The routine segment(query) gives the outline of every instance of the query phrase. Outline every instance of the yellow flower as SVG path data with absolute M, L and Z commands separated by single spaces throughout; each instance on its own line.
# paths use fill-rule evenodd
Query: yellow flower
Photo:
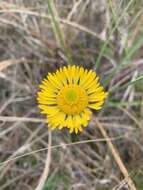
M 61 129 L 65 127 L 69 129 L 70 133 L 74 132 L 76 133 L 83 130 L 83 127 L 86 127 L 91 117 L 91 109 L 99 110 L 103 104 L 105 99 L 107 96 L 107 92 L 105 92 L 103 88 L 98 81 L 100 77 L 97 77 L 96 72 L 92 70 L 88 70 L 74 65 L 75 66 L 69 66 L 61 68 L 54 73 L 48 73 L 47 77 L 42 82 L 39 86 L 41 90 L 38 93 L 37 98 L 39 105 L 39 107 L 42 111 L 42 113 L 47 115 L 47 122 L 51 128 L 57 128 Z

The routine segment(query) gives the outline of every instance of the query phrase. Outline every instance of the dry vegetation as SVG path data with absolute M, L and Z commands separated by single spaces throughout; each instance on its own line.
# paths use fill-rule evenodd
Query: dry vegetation
M 66 65 L 72 60 L 77 65 L 82 65 L 87 68 L 94 68 L 101 78 L 101 82 L 110 93 L 110 94 L 102 110 L 94 113 L 92 120 L 89 125 L 82 134 L 76 135 L 70 135 L 67 130 L 57 131 L 59 130 L 52 131 L 52 138 L 51 155 L 49 151 L 49 174 L 43 190 L 136 190 L 143 190 L 143 92 L 143 1 L 135 0 L 55 0 L 56 10 L 52 8 L 53 14 L 48 8 L 50 0 L 1 0 L 0 3 L 0 190 L 33 190 L 37 187 L 45 166 L 45 162 L 50 132 L 47 128 L 44 119 L 41 115 L 35 100 L 38 85 L 42 79 L 49 72 L 54 71 L 61 66 Z M 58 23 L 57 21 L 56 9 L 59 16 Z

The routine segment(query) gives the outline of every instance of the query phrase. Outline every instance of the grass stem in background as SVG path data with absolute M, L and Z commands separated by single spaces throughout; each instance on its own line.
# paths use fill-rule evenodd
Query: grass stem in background
M 64 52 L 67 58 L 68 62 L 68 64 L 72 65 L 73 64 L 72 57 L 66 45 L 64 34 L 60 25 L 58 13 L 53 0 L 46 0 L 48 5 L 48 10 L 51 17 L 51 22 L 52 26 L 56 39 L 57 42 L 59 46 Z
M 116 162 L 124 177 L 127 182 L 127 183 L 130 188 L 130 190 L 137 190 L 134 183 L 130 177 L 130 176 L 127 169 L 126 168 L 120 156 L 118 151 L 113 143 L 109 140 L 108 142 L 107 140 L 107 144 L 109 148 L 109 149 L 111 152 Z M 107 139 L 105 138 L 110 138 L 107 133 L 106 131 L 98 120 L 96 120 L 96 124 L 104 138 Z
M 129 2 L 123 11 L 122 14 L 118 19 L 115 24 L 115 25 L 111 31 L 108 38 L 104 44 L 103 45 L 100 52 L 94 68 L 95 69 L 99 68 L 98 67 L 103 54 L 104 54 L 104 53 L 111 38 L 111 37 L 116 30 L 120 23 L 123 18 L 133 2 L 133 0 L 130 0 Z

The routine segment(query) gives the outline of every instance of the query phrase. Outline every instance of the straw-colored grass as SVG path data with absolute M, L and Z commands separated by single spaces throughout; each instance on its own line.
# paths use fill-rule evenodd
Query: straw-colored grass
M 26 1 L 7 0 L 0 2 L 0 116 L 0 190 L 30 190 L 34 189 L 39 190 L 117 190 L 121 189 L 134 190 L 143 190 L 143 151 L 142 147 L 143 143 L 143 60 L 143 29 L 142 25 L 143 19 L 143 5 L 142 1 L 133 0 L 125 1 L 121 0 L 117 1 L 96 0 L 47 0 L 43 1 L 32 0 Z M 70 135 L 65 129 L 60 131 L 56 130 L 51 133 L 44 118 L 37 107 L 36 96 L 38 89 L 38 85 L 48 72 L 52 72 L 61 66 L 71 64 L 81 65 L 86 68 L 95 69 L 100 77 L 102 85 L 109 91 L 109 96 L 102 110 L 94 113 L 91 121 L 82 134 L 77 135 Z

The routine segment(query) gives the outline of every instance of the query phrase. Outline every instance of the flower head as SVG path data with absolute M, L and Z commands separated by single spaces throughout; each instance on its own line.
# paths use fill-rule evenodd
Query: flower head
M 70 133 L 74 132 L 76 133 L 83 130 L 83 127 L 86 127 L 91 117 L 91 109 L 99 110 L 103 104 L 105 99 L 107 96 L 107 92 L 105 92 L 103 88 L 98 81 L 99 77 L 97 76 L 95 71 L 91 70 L 84 69 L 83 67 L 79 67 L 74 65 L 75 66 L 69 66 L 61 68 L 54 73 L 48 73 L 47 77 L 42 82 L 39 86 L 41 90 L 37 93 L 37 98 L 39 105 L 39 107 L 42 111 L 42 113 L 47 115 L 47 122 L 51 128 L 57 128 L 61 129 L 65 127 L 69 129 Z

